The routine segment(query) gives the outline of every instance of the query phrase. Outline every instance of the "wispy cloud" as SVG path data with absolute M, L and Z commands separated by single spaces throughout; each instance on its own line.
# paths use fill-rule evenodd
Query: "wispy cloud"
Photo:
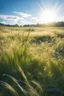
M 13 11 L 14 13 L 24 18 L 32 17 L 32 15 L 30 14 L 21 12 Z
M 30 18 L 33 20 L 37 20 L 39 18 L 35 17 Z
M 0 15 L 0 19 L 5 20 L 15 19 L 16 17 L 17 16 L 7 15 Z
M 10 15 L 2 15 L 1 13 L 0 18 L 1 19 L 4 21 L 2 23 L 6 22 L 5 21 L 10 24 L 17 24 L 18 22 L 23 20 L 23 18 L 18 16 Z
M 0 15 L 0 19 L 5 20 L 11 20 L 20 19 L 24 19 L 21 17 L 10 15 Z
M 5 22 L 9 24 L 17 24 L 21 25 L 22 23 L 22 25 L 27 24 L 32 24 L 36 22 L 37 21 L 37 17 L 34 17 L 30 14 L 22 12 L 12 11 L 12 12 L 16 14 L 14 15 L 2 14 L 0 14 L 0 18 L 3 22 L 4 23 Z M 28 18 L 29 17 L 31 18 Z

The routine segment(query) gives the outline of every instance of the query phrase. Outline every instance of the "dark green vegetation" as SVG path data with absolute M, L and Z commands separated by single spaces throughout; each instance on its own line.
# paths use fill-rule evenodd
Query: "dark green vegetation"
M 64 22 L 62 21 L 60 22 L 53 22 L 45 24 L 32 24 L 20 25 L 22 28 L 22 26 L 25 27 L 46 27 L 44 26 L 53 27 L 64 27 Z M 19 25 L 18 24 L 12 25 L 0 23 L 0 26 L 4 26 L 15 27 L 19 27 Z
M 13 27 L 0 27 L 0 96 L 58 96 L 64 96 L 64 27 L 47 27 L 33 28 L 25 27 L 27 28 Z

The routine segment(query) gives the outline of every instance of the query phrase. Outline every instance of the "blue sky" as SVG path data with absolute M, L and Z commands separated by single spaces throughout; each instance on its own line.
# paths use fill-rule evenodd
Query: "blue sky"
M 41 18 L 40 17 L 39 17 L 42 12 L 42 9 L 46 10 L 44 9 L 46 8 L 53 9 L 55 7 L 57 9 L 58 9 L 57 17 L 56 21 L 64 21 L 64 0 L 0 0 L 0 22 L 6 23 L 9 24 L 19 24 L 19 25 L 23 24 L 21 25 L 26 24 L 32 24 L 41 23 L 39 22 L 43 19 L 39 19 Z M 41 17 L 42 18 L 44 17 Z M 43 21 L 42 22 L 43 24 Z

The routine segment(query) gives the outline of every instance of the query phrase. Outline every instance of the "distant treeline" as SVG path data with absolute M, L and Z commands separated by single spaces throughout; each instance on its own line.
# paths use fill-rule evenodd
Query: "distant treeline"
M 15 27 L 19 27 L 19 25 L 18 24 L 12 25 L 1 23 L 0 22 L 0 26 L 4 26 Z
M 64 27 L 64 22 L 51 22 L 53 23 L 41 24 L 32 24 L 20 25 L 20 27 L 47 27 L 45 26 L 50 27 Z M 0 22 L 0 26 L 4 26 L 15 27 L 19 27 L 19 25 L 18 24 L 12 25 L 1 23 Z
M 28 24 L 23 26 L 26 27 L 47 27 L 45 26 L 52 27 L 64 27 L 64 22 L 51 22 L 53 23 L 41 24 L 35 24 L 30 25 Z

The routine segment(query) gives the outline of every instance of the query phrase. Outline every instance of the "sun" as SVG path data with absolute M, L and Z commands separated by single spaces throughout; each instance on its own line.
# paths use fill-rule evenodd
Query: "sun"
M 50 10 L 44 10 L 43 15 L 43 19 L 44 23 L 54 22 L 56 17 L 56 13 L 54 11 Z
M 45 9 L 41 11 L 40 14 L 40 18 L 39 16 L 40 23 L 47 23 L 56 21 L 56 17 L 57 15 L 55 10 L 49 9 Z

